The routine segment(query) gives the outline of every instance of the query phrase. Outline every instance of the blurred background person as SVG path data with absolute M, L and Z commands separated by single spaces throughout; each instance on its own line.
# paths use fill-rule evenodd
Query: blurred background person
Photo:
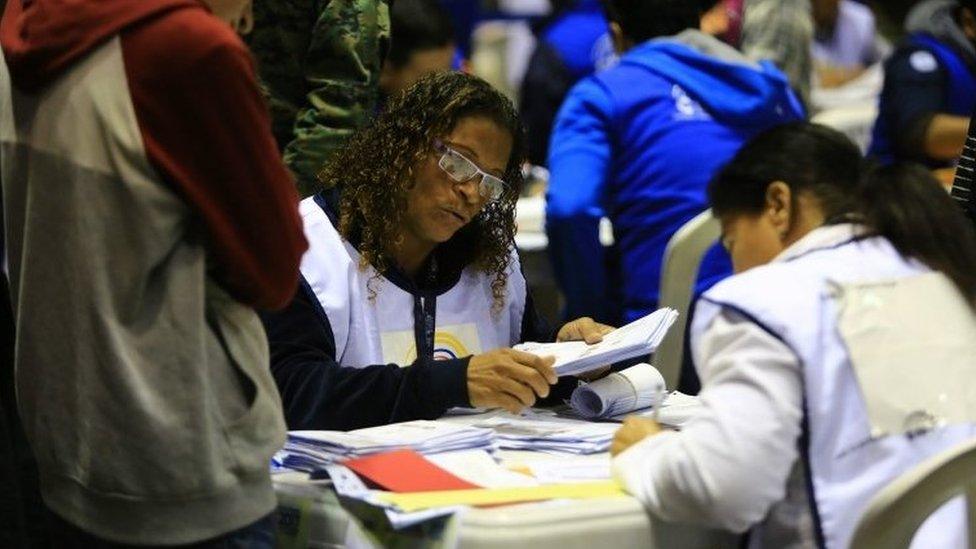
M 951 192 L 952 196 L 971 220 L 976 225 L 976 185 L 976 125 L 973 117 L 970 123 L 970 128 L 964 148 L 955 170 L 954 181 Z
M 908 34 L 885 65 L 885 80 L 869 154 L 884 162 L 910 160 L 922 163 L 932 169 L 951 167 L 960 155 L 967 135 L 970 117 L 976 102 L 976 0 L 927 0 L 920 3 L 907 15 L 905 30 Z
M 784 73 L 804 105 L 809 107 L 813 72 L 811 51 L 814 35 L 814 28 L 810 0 L 746 0 L 744 8 L 740 49 L 747 58 L 754 60 L 769 60 Z
M 877 34 L 874 14 L 868 6 L 851 0 L 812 0 L 813 15 L 815 26 L 815 39 L 813 43 L 813 57 L 819 86 L 830 88 L 840 86 L 860 76 L 865 69 L 883 60 L 891 52 L 891 46 Z
M 744 13 L 745 4 L 744 0 L 724 0 L 723 4 L 725 9 L 728 22 L 727 30 L 721 38 L 730 45 L 737 48 L 741 47 L 741 37 Z
M 379 80 L 382 64 L 389 48 L 390 36 L 389 8 L 385 0 L 346 0 L 312 1 L 253 0 L 253 31 L 247 36 L 247 42 L 256 59 L 260 79 L 271 111 L 273 132 L 286 164 L 293 173 L 301 196 L 310 196 L 321 188 L 317 173 L 355 131 L 366 124 L 374 116 L 379 100 Z
M 607 4 L 612 34 L 621 57 L 619 64 L 582 80 L 570 92 L 556 119 L 549 157 L 551 176 L 547 197 L 546 228 L 554 273 L 566 299 L 565 317 L 590 316 L 609 325 L 628 322 L 653 311 L 658 305 L 661 263 L 666 243 L 680 226 L 706 209 L 705 188 L 713 172 L 736 152 L 747 137 L 772 126 L 801 118 L 804 114 L 784 75 L 769 63 L 756 64 L 722 41 L 697 30 L 703 7 L 681 0 L 611 0 Z M 706 257 L 700 270 L 698 292 L 732 272 L 726 254 L 716 246 Z M 599 240 L 599 222 L 605 214 L 612 221 L 616 250 L 606 251 Z
M 429 73 L 453 68 L 457 53 L 452 22 L 449 15 L 437 0 L 395 0 L 390 9 L 391 47 L 382 68 L 379 83 L 384 102 L 401 91 L 409 87 L 421 77 Z
M 538 24 L 537 43 L 528 64 L 519 93 L 519 109 L 526 127 L 528 159 L 531 164 L 546 166 L 550 137 L 556 114 L 570 88 L 581 79 L 598 70 L 612 65 L 616 59 L 607 21 L 600 0 L 553 0 L 553 14 Z

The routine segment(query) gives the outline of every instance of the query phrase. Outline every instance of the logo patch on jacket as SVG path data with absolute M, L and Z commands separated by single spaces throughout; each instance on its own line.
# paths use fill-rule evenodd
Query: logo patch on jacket
M 476 324 L 472 323 L 437 327 L 435 331 L 433 355 L 434 360 L 448 360 L 481 353 L 482 348 Z M 417 357 L 417 349 L 413 330 L 408 330 L 381 333 L 381 342 L 384 362 L 407 366 L 414 362 Z
M 675 109 L 674 120 L 711 120 L 712 118 L 697 101 L 693 99 L 678 85 L 672 86 L 672 96 L 675 102 Z

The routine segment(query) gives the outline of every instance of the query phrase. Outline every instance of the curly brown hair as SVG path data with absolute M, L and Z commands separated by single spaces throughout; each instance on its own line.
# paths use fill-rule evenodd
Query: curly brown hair
M 509 132 L 513 143 L 503 179 L 509 184 L 502 196 L 484 207 L 468 224 L 435 250 L 439 265 L 442 257 L 461 267 L 472 265 L 493 277 L 491 288 L 496 312 L 503 306 L 515 231 L 515 205 L 523 183 L 521 167 L 524 157 L 524 139 L 522 126 L 512 102 L 481 78 L 458 72 L 439 72 L 425 76 L 392 100 L 387 109 L 369 126 L 357 132 L 320 173 L 323 182 L 336 184 L 340 188 L 339 215 L 339 231 L 346 240 L 359 239 L 360 269 L 372 265 L 380 274 L 395 263 L 392 252 L 399 243 L 408 190 L 414 185 L 413 168 L 432 154 L 435 140 L 445 138 L 461 119 L 474 116 L 487 118 Z M 375 288 L 370 284 L 370 294 L 375 297 Z

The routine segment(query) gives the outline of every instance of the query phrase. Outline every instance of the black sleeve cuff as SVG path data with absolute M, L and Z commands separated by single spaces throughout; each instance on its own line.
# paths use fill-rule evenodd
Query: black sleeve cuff
M 579 385 L 579 379 L 574 376 L 565 376 L 560 378 L 556 384 L 551 386 L 549 396 L 543 399 L 538 400 L 535 406 L 548 407 L 561 404 L 570 399 L 572 393 Z
M 439 403 L 444 410 L 454 407 L 470 407 L 467 383 L 467 370 L 471 357 L 462 357 L 464 358 L 435 361 L 424 366 L 428 369 L 428 387 L 433 402 Z

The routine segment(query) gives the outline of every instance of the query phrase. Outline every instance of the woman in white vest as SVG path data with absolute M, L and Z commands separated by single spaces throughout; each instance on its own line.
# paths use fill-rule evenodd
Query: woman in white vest
M 514 208 L 522 183 L 523 144 L 520 123 L 511 102 L 479 78 L 453 71 L 428 75 L 392 101 L 371 126 L 356 134 L 319 177 L 338 187 L 339 193 L 323 192 L 300 203 L 309 248 L 301 263 L 302 280 L 296 297 L 285 310 L 264 316 L 272 354 L 271 367 L 282 397 L 287 422 L 290 429 L 348 429 L 414 419 L 438 417 L 451 407 L 500 407 L 516 412 L 557 391 L 552 361 L 509 348 L 518 342 L 548 340 L 553 337 L 533 308 L 514 247 Z M 565 325 L 557 338 L 598 341 L 609 328 L 585 318 Z
M 901 165 L 864 172 L 860 152 L 845 136 L 824 127 L 805 123 L 775 128 L 747 144 L 710 184 L 709 195 L 737 274 L 706 292 L 698 306 L 692 330 L 693 355 L 703 382 L 704 412 L 679 432 L 664 431 L 654 422 L 632 418 L 617 432 L 613 447 L 615 476 L 657 516 L 666 520 L 692 522 L 749 534 L 751 547 L 846 547 L 870 498 L 892 480 L 933 455 L 975 436 L 973 399 L 969 396 L 976 356 L 976 234 L 934 179 L 922 167 Z M 962 547 L 966 540 L 961 500 L 940 509 L 919 529 L 913 547 Z

